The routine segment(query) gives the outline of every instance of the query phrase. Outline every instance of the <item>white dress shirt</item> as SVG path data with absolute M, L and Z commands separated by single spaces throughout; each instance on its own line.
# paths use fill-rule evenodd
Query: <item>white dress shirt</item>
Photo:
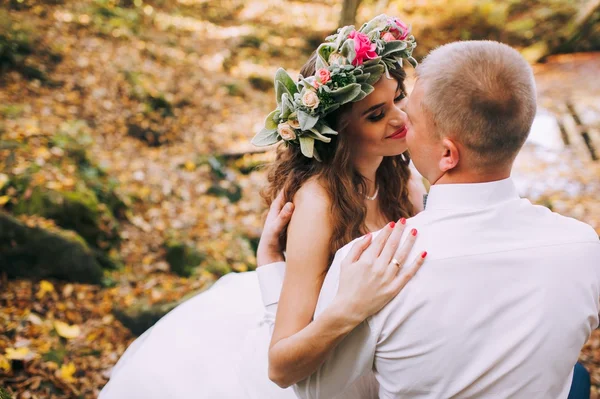
M 411 259 L 427 249 L 428 256 L 425 264 L 403 291 L 378 313 L 361 324 L 334 349 L 326 362 L 311 376 L 293 387 L 300 398 L 329 398 L 372 369 L 380 385 L 379 397 L 387 398 L 566 398 L 571 384 L 573 369 L 581 349 L 598 322 L 600 290 L 600 243 L 596 232 L 584 223 L 559 215 L 519 197 L 511 178 L 491 183 L 438 185 L 431 186 L 425 210 L 407 222 L 406 234 L 414 227 L 420 232 Z M 337 291 L 341 262 L 351 247 L 352 242 L 338 251 L 323 285 L 315 313 L 317 318 L 332 301 Z M 266 269 L 260 280 L 270 282 L 260 286 L 273 304 L 282 282 Z M 284 265 L 280 264 L 270 270 L 278 269 L 281 278 Z

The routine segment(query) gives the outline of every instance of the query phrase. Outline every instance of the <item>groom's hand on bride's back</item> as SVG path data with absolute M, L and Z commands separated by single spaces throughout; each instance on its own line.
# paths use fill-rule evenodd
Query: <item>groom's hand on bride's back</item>
M 257 267 L 276 262 L 284 261 L 283 250 L 281 244 L 280 237 L 290 220 L 293 212 L 294 206 L 292 202 L 284 203 L 283 192 L 280 192 L 276 198 L 271 204 L 263 229 L 257 250 Z
M 422 252 L 413 260 L 409 261 L 408 256 L 417 238 L 417 229 L 412 229 L 401 244 L 400 240 L 405 228 L 405 220 L 401 219 L 397 224 L 392 222 L 382 229 L 374 239 L 370 233 L 355 243 L 348 254 L 341 263 L 339 288 L 335 300 L 338 306 L 344 307 L 361 321 L 378 312 L 401 291 L 408 282 L 417 272 L 425 260 L 427 252 Z

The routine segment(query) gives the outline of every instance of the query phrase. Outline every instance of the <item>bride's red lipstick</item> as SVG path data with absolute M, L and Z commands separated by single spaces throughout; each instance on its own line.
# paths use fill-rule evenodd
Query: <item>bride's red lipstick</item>
M 405 137 L 406 137 L 407 131 L 407 130 L 406 126 L 404 126 L 398 130 L 391 135 L 385 138 L 392 139 L 401 139 Z

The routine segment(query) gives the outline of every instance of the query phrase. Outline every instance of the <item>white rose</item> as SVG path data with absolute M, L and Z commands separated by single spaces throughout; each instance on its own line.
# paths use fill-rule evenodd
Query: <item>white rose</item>
M 287 123 L 290 124 L 288 125 L 294 129 L 300 129 L 300 124 L 298 120 L 296 119 L 288 119 Z
M 287 123 L 280 123 L 278 126 L 278 132 L 281 137 L 285 140 L 292 140 L 296 139 L 296 135 L 293 128 Z
M 344 56 L 339 53 L 333 53 L 329 55 L 328 61 L 330 65 L 345 65 L 347 64 L 347 60 Z
M 317 95 L 314 91 L 310 90 L 305 90 L 304 94 L 302 96 L 302 103 L 307 107 L 312 109 L 316 109 L 319 105 L 320 101 Z

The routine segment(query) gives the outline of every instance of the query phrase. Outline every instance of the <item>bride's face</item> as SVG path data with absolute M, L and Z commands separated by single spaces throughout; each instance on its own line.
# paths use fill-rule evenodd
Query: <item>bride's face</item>
M 407 131 L 404 122 L 404 113 L 401 108 L 406 97 L 401 83 L 393 78 L 388 78 L 384 75 L 374 86 L 374 91 L 362 100 L 353 105 L 348 121 L 348 133 L 351 138 L 353 150 L 355 154 L 362 157 L 391 156 L 399 155 L 407 150 L 406 137 Z

